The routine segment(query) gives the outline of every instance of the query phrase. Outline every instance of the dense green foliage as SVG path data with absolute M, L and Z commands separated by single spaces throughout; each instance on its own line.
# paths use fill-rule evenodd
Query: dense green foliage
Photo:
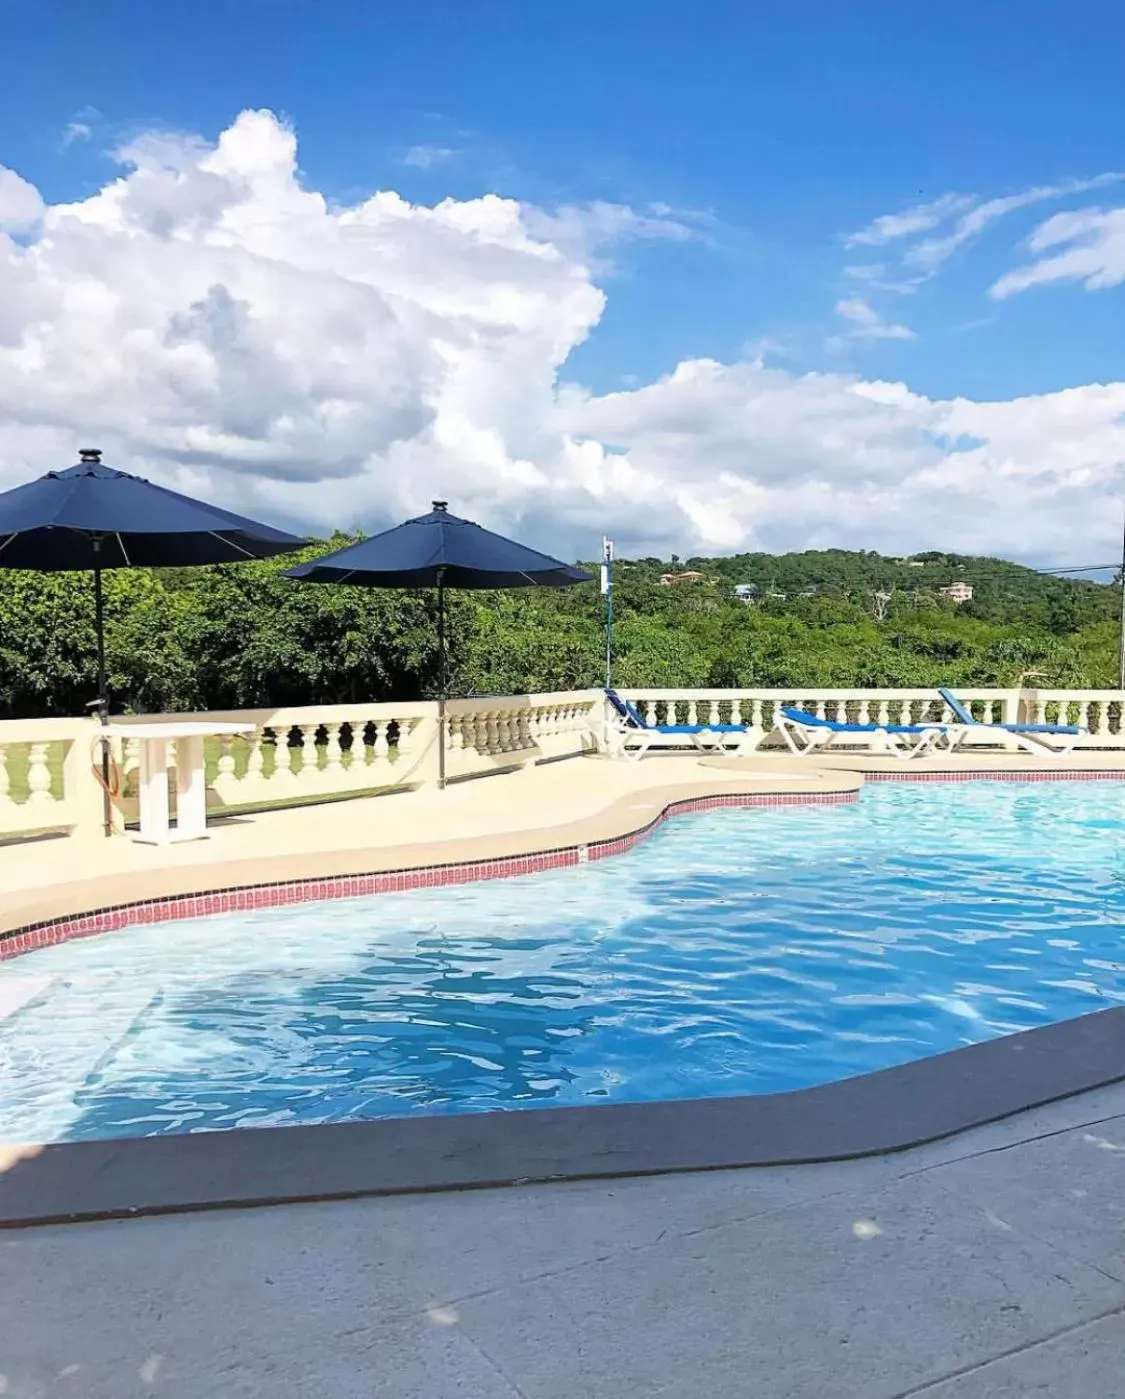
M 671 566 L 655 559 L 618 563 L 616 570 L 615 678 L 622 684 L 675 687 L 1013 684 L 1024 674 L 1044 685 L 1105 686 L 1116 684 L 1117 589 L 1050 577 L 998 560 L 924 554 L 920 568 L 872 554 L 832 551 L 775 556 L 757 554 L 674 563 L 706 574 L 706 580 L 662 588 L 658 577 Z M 197 570 L 116 572 L 106 575 L 109 669 L 115 708 L 148 711 L 413 698 L 434 694 L 438 682 L 434 594 L 301 585 L 279 576 L 289 559 Z M 594 583 L 565 591 L 449 594 L 450 691 L 469 694 L 565 689 L 600 684 L 604 668 L 603 599 Z M 92 591 L 89 575 L 0 571 L 0 714 L 9 717 L 80 713 L 96 690 Z M 958 579 L 974 586 L 973 601 L 956 607 L 937 591 Z M 756 606 L 733 597 L 734 584 L 756 585 Z M 338 539 L 306 551 L 307 558 L 345 542 Z

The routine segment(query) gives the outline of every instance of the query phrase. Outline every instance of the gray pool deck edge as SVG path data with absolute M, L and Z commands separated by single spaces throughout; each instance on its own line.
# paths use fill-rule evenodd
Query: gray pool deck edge
M 372 1196 L 499 1187 L 530 1183 L 837 1161 L 904 1151 L 1125 1079 L 1125 1010 L 1124 1006 L 1097 1012 L 831 1084 L 782 1094 L 476 1113 L 311 1126 L 249 1129 L 0 1148 L 0 1228 Z

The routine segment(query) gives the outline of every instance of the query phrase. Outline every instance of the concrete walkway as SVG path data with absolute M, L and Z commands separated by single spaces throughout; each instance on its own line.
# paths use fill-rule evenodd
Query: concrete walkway
M 1019 1399 L 1034 1394 L 1112 1399 L 1125 1389 L 1125 1087 L 1115 1085 L 908 1153 L 843 1164 L 722 1172 L 295 1206 L 11 1231 L 0 1235 L 0 1393 L 9 1399 L 169 1397 L 175 1399 L 621 1399 L 632 1395 L 692 1399 Z

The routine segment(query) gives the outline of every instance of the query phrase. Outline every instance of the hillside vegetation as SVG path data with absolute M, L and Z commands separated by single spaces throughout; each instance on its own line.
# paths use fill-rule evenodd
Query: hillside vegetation
M 615 573 L 615 679 L 624 685 L 664 687 L 1010 685 L 1026 675 L 1031 683 L 1085 687 L 1115 686 L 1119 591 L 1112 586 L 1046 576 L 1002 560 L 934 554 L 917 555 L 916 567 L 871 553 L 832 550 L 781 555 L 751 554 L 712 559 L 619 561 Z M 435 600 L 433 594 L 300 585 L 279 576 L 293 558 L 238 566 L 176 571 L 121 571 L 107 575 L 108 659 L 116 709 L 151 711 L 416 698 L 436 692 Z M 513 693 L 599 685 L 604 668 L 603 601 L 595 583 L 572 589 L 448 595 L 452 693 Z M 80 713 L 96 691 L 92 591 L 89 575 L 0 571 L 0 715 L 11 717 Z M 955 606 L 937 590 L 959 580 L 973 586 L 973 601 Z M 661 587 L 661 573 L 691 569 L 704 580 Z M 737 583 L 757 588 L 753 606 L 733 596 Z M 340 536 L 299 556 L 307 559 L 345 542 Z

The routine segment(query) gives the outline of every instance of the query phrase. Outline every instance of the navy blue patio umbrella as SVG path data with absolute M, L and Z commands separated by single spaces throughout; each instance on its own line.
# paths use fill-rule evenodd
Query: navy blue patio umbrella
M 242 561 L 287 553 L 306 544 L 306 540 L 193 499 L 103 464 L 100 449 L 83 449 L 78 465 L 48 474 L 0 494 L 0 567 L 48 572 L 89 570 L 93 572 L 98 675 L 98 706 L 103 722 L 108 711 L 102 582 L 102 570 L 130 567 L 178 567 Z
M 566 587 L 591 580 L 591 574 L 450 514 L 445 501 L 434 501 L 432 511 L 373 537 L 287 571 L 285 575 L 304 582 L 339 584 L 376 588 L 437 588 L 438 598 L 439 691 L 439 786 L 445 787 L 445 710 L 447 694 L 444 593 L 446 588 L 482 590 L 521 588 L 533 586 Z

